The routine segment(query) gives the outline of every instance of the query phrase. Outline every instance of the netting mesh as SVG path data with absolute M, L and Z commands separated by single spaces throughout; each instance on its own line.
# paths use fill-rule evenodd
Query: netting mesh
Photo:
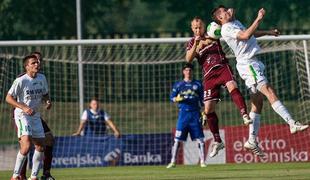
M 93 97 L 98 97 L 102 108 L 110 114 L 113 120 L 123 134 L 147 134 L 172 133 L 177 119 L 177 106 L 169 102 L 169 96 L 173 83 L 182 79 L 181 68 L 185 61 L 185 42 L 183 43 L 174 43 L 107 45 L 82 45 L 84 100 L 86 109 L 89 101 Z M 42 69 L 48 80 L 53 107 L 51 111 L 44 111 L 43 116 L 52 130 L 55 136 L 70 136 L 77 128 L 80 121 L 79 106 L 79 86 L 77 46 L 30 46 L 0 47 L 0 96 L 1 100 L 0 109 L 0 145 L 3 149 L 0 154 L 0 162 L 12 168 L 16 155 L 8 155 L 10 147 L 17 149 L 17 139 L 13 123 L 10 117 L 11 108 L 5 101 L 6 94 L 16 76 L 22 72 L 22 58 L 34 51 L 41 51 L 44 61 Z M 279 97 L 288 108 L 296 120 L 306 123 L 310 123 L 310 96 L 307 69 L 305 59 L 305 54 L 302 41 L 261 41 L 262 52 L 258 57 L 266 66 L 266 76 L 276 90 Z M 223 89 L 222 100 L 217 106 L 217 113 L 222 127 L 241 125 L 241 120 L 238 112 L 227 92 Z M 262 124 L 283 124 L 284 122 L 272 109 L 266 100 L 262 115 Z M 223 43 L 224 48 L 232 66 L 240 89 L 248 102 L 249 95 L 235 68 L 235 61 L 229 48 Z M 153 148 L 161 148 L 161 144 L 172 140 L 172 136 L 157 140 L 149 140 Z M 201 70 L 195 60 L 195 68 L 194 75 L 196 79 L 202 79 Z M 94 144 L 90 148 L 94 150 L 102 148 Z M 138 143 L 135 148 L 141 148 Z M 309 148 L 310 144 L 304 144 Z

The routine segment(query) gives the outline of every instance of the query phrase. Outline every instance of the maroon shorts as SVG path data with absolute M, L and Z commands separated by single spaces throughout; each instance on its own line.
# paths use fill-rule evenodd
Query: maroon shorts
M 44 130 L 44 133 L 48 133 L 51 132 L 51 131 L 46 122 L 41 118 L 42 125 Z
M 215 100 L 220 100 L 220 94 L 221 86 L 225 86 L 227 82 L 231 81 L 235 81 L 235 79 L 232 71 L 230 65 L 226 64 L 227 65 L 216 67 L 209 72 L 204 78 L 203 80 L 204 94 L 204 101 Z

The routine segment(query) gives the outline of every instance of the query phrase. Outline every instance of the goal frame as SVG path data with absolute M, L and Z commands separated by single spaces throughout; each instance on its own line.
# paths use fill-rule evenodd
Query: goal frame
M 189 37 L 180 37 L 178 38 L 143 38 L 121 39 L 92 39 L 70 40 L 33 40 L 11 41 L 0 41 L 0 47 L 17 46 L 53 46 L 57 45 L 66 46 L 78 46 L 78 55 L 79 59 L 78 64 L 79 99 L 79 110 L 81 116 L 84 108 L 84 99 L 83 86 L 84 88 L 83 79 L 83 61 L 81 56 L 82 54 L 82 45 L 106 45 L 129 44 L 159 44 L 157 43 L 165 44 L 182 43 L 186 43 L 189 39 Z M 298 40 L 303 42 L 303 49 L 305 57 L 306 70 L 307 74 L 307 84 L 310 90 L 310 67 L 308 55 L 308 49 L 307 40 L 310 40 L 310 35 L 281 35 L 277 37 L 271 36 L 265 36 L 256 39 L 259 41 L 279 41 Z

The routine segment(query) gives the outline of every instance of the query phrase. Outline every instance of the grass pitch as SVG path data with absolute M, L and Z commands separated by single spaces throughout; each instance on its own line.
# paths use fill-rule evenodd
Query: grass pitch
M 310 162 L 305 163 L 275 163 L 261 164 L 263 163 L 255 164 L 234 164 L 214 165 L 210 165 L 205 168 L 201 168 L 198 166 L 178 166 L 173 169 L 168 169 L 164 166 L 137 166 L 115 167 L 89 168 L 56 169 L 51 170 L 53 175 L 57 180 L 181 180 L 216 179 L 245 179 L 249 180 L 256 179 L 260 179 L 264 180 L 269 179 L 275 179 L 282 180 L 287 179 L 291 180 L 296 179 L 310 179 Z M 2 180 L 9 179 L 11 175 L 11 171 L 0 171 L 0 179 Z

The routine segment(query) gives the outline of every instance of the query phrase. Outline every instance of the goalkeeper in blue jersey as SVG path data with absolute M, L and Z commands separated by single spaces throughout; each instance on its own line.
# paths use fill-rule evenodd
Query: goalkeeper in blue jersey
M 176 158 L 178 149 L 181 141 L 186 141 L 188 133 L 190 134 L 192 141 L 197 140 L 199 149 L 200 163 L 201 167 L 206 167 L 205 161 L 204 142 L 204 138 L 203 129 L 199 119 L 201 115 L 200 110 L 203 104 L 203 87 L 201 82 L 193 79 L 192 76 L 193 65 L 189 63 L 184 65 L 182 70 L 184 78 L 183 80 L 175 83 L 170 96 L 170 100 L 173 102 L 178 103 L 179 112 L 175 135 L 174 144 L 172 148 L 172 156 L 171 161 L 167 168 L 172 168 L 176 166 Z

